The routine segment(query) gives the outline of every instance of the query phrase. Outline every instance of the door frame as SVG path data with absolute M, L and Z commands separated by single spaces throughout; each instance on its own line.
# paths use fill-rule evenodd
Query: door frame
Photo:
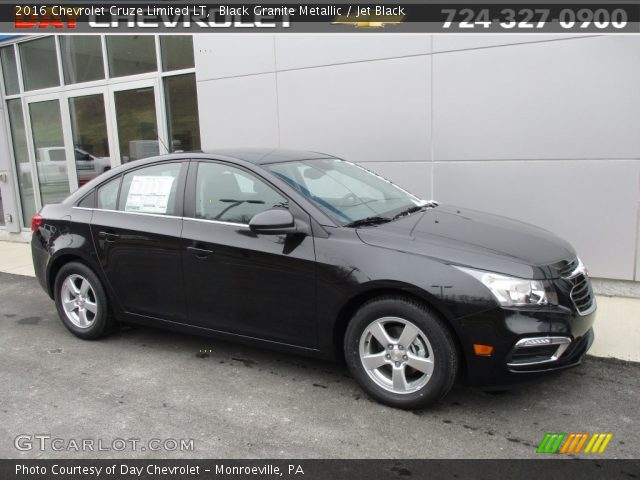
M 150 78 L 141 80 L 118 83 L 107 86 L 111 114 L 109 120 L 113 134 L 113 143 L 112 166 L 117 166 L 121 164 L 121 155 L 119 142 L 115 94 L 119 92 L 144 88 L 152 88 L 154 93 L 156 117 L 156 124 L 160 155 L 169 153 L 167 145 L 167 126 L 165 120 L 166 116 L 161 80 L 157 78 Z
M 38 211 L 43 207 L 40 185 L 40 174 L 37 167 L 36 154 L 36 148 L 33 136 L 31 117 L 30 105 L 34 103 L 38 103 L 57 100 L 58 105 L 66 159 L 67 179 L 70 193 L 77 188 L 77 175 L 75 163 L 75 157 L 70 122 L 68 118 L 68 105 L 66 105 L 67 111 L 63 110 L 65 107 L 64 94 L 56 93 L 46 93 L 48 94 L 30 95 L 23 98 L 23 112 L 25 123 L 25 128 L 27 148 L 29 155 L 29 161 L 33 174 L 33 185 L 36 203 L 36 211 Z
M 110 119 L 112 115 L 112 111 L 107 88 L 101 85 L 100 87 L 88 87 L 63 93 L 60 97 L 64 104 L 63 121 L 68 124 L 72 146 L 74 149 L 73 140 L 73 128 L 71 120 L 69 100 L 74 98 L 97 95 L 102 95 L 103 99 L 105 114 L 105 121 L 107 132 L 106 132 L 109 149 L 110 161 L 111 168 L 115 167 L 120 164 L 115 162 L 115 157 L 113 153 L 115 148 L 116 142 Z M 75 166 L 75 153 L 72 158 L 74 159 L 73 163 L 74 175 L 70 180 L 73 188 L 72 191 L 79 188 L 77 174 Z

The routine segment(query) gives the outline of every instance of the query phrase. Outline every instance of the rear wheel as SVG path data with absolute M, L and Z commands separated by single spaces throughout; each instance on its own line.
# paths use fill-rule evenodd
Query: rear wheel
M 437 314 L 427 307 L 408 298 L 390 296 L 369 301 L 360 308 L 348 326 L 344 344 L 346 361 L 351 373 L 365 391 L 381 402 L 394 407 L 409 409 L 423 408 L 440 400 L 450 389 L 455 381 L 458 365 L 458 357 L 453 339 Z
M 112 329 L 114 322 L 111 316 L 105 291 L 97 275 L 86 265 L 76 262 L 72 262 L 63 266 L 57 274 L 54 287 L 56 308 L 66 328 L 79 337 L 85 339 L 96 339 L 109 333 Z

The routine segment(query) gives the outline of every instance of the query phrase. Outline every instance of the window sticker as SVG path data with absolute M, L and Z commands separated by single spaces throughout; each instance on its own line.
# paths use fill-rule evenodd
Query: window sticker
M 172 185 L 174 181 L 174 177 L 170 176 L 134 176 L 129 191 L 125 207 L 125 211 L 166 214 Z

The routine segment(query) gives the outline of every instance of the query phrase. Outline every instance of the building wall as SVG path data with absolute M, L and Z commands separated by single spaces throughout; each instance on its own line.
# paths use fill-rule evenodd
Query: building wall
M 260 146 L 319 150 L 361 163 L 421 196 L 510 216 L 548 228 L 572 242 L 595 277 L 640 281 L 638 262 L 640 163 L 640 36 L 579 37 L 537 36 L 322 35 L 214 35 L 198 35 L 194 38 L 202 147 Z

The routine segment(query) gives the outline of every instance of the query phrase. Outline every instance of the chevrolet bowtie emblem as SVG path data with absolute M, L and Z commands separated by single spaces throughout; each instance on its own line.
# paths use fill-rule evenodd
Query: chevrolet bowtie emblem
M 357 28 L 382 28 L 389 24 L 399 24 L 403 22 L 405 17 L 404 15 L 377 15 L 359 16 L 357 20 L 353 19 L 356 18 L 343 15 L 336 16 L 332 24 L 351 25 Z

